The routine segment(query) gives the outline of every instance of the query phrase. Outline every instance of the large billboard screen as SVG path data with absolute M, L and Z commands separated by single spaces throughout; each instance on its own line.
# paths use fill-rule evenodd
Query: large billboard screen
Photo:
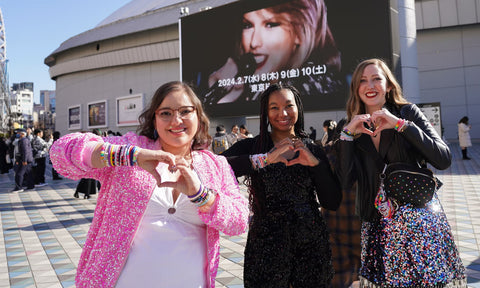
M 181 52 L 182 80 L 191 84 L 201 99 L 208 114 L 213 117 L 258 115 L 260 95 L 271 83 L 282 82 L 294 85 L 301 93 L 305 111 L 344 110 L 348 92 L 349 78 L 357 63 L 366 58 L 377 57 L 383 59 L 392 66 L 395 52 L 392 43 L 390 0 L 378 0 L 351 1 L 343 0 L 316 0 L 272 1 L 244 0 L 194 14 L 181 18 Z

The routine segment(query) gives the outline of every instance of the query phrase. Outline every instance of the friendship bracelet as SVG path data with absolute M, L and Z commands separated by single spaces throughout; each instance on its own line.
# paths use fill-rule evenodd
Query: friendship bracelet
M 343 131 L 342 131 L 340 135 L 340 140 L 349 141 L 353 141 L 354 139 L 354 137 L 347 134 Z
M 256 170 L 266 167 L 268 164 L 268 154 L 266 153 L 262 154 L 257 154 L 251 155 L 249 156 L 250 160 L 252 163 L 253 168 Z
M 188 197 L 189 199 L 193 199 L 197 197 L 203 190 L 203 187 L 201 183 L 199 189 L 196 194 L 192 195 L 188 195 Z
M 203 189 L 201 192 L 201 194 L 195 198 L 189 200 L 193 203 L 196 204 L 201 202 L 207 197 L 208 191 L 207 189 Z
M 199 208 L 207 204 L 210 200 L 213 193 L 213 192 L 211 189 L 207 188 L 202 185 L 200 190 L 196 193 L 190 201 L 195 204 Z M 196 196 L 194 196 L 198 194 L 200 195 Z M 191 197 L 189 196 L 188 196 L 189 198 Z
M 354 137 L 355 135 L 356 134 L 350 131 L 346 128 L 345 128 L 341 131 L 344 133 L 348 136 Z
M 104 143 L 101 148 L 100 153 L 100 158 L 107 167 L 122 166 L 134 166 L 138 165 L 137 161 L 138 155 L 141 149 L 140 147 L 129 145 L 117 145 L 108 143 Z
M 411 125 L 412 122 L 407 120 L 405 121 L 404 121 L 403 125 L 399 128 L 398 132 L 400 133 L 404 132 L 407 127 Z
M 399 118 L 394 128 L 396 131 L 400 131 L 400 130 L 403 126 L 405 124 L 405 120 L 400 118 Z

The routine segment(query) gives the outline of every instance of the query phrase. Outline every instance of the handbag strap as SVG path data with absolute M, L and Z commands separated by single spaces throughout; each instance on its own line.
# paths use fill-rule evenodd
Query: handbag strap
M 380 185 L 383 185 L 384 184 L 384 180 L 386 177 L 386 176 L 385 172 L 388 166 L 388 165 L 389 164 L 385 163 L 383 170 L 379 175 L 380 181 Z

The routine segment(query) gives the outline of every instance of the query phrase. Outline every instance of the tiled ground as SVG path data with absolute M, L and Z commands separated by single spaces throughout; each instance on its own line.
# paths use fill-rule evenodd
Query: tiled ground
M 96 200 L 95 194 L 89 200 L 73 198 L 73 193 L 77 182 L 70 180 L 52 181 L 47 168 L 47 186 L 19 193 L 10 192 L 13 188 L 13 173 L 0 175 L 0 288 L 11 287 L 74 287 L 74 279 L 75 271 L 88 228 L 93 216 Z M 450 222 L 464 263 L 467 269 L 469 287 L 480 287 L 480 144 L 476 144 L 468 151 L 473 160 L 467 161 L 461 160 L 458 145 L 450 144 L 454 158 L 451 167 L 444 171 L 437 171 L 437 175 L 445 184 L 439 195 Z M 246 241 L 246 234 L 240 236 L 230 237 L 222 236 L 220 265 L 217 278 L 217 287 L 243 287 L 243 252 Z

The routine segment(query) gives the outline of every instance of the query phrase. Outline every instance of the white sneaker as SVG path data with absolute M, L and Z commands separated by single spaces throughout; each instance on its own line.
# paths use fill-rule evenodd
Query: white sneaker
M 35 187 L 42 187 L 47 185 L 47 183 L 38 183 L 40 184 L 35 184 Z

